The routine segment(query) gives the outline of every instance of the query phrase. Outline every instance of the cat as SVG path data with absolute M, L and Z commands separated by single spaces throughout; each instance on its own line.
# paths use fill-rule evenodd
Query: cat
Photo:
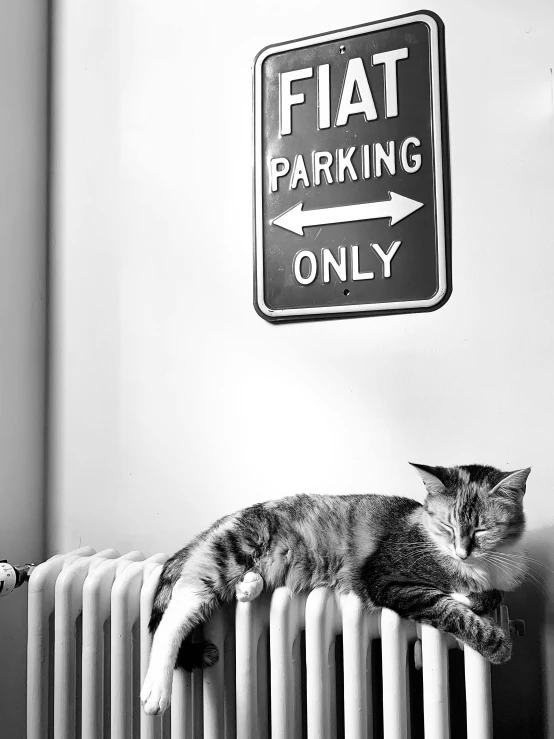
M 325 585 L 341 593 L 354 592 L 368 608 L 387 607 L 405 618 L 431 625 L 451 634 L 498 665 L 511 657 L 510 637 L 488 616 L 501 602 L 502 592 L 515 589 L 526 574 L 518 550 L 525 525 L 523 499 L 530 468 L 505 473 L 490 466 L 470 465 L 447 468 L 413 464 L 428 491 L 424 504 L 402 497 L 375 495 L 299 495 L 259 504 L 220 519 L 164 564 L 154 601 L 149 630 L 154 634 L 149 666 L 140 697 L 147 714 L 160 714 L 170 705 L 173 668 L 190 669 L 211 666 L 219 658 L 216 646 L 208 643 L 191 643 L 191 630 L 208 618 L 213 609 L 233 600 L 248 601 L 258 597 L 264 586 L 270 589 L 286 584 L 294 593 Z

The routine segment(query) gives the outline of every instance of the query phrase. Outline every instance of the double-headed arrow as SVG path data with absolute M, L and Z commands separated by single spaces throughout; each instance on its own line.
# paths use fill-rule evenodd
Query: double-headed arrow
M 390 191 L 388 200 L 376 202 L 333 207 L 304 211 L 302 201 L 273 220 L 272 224 L 303 236 L 305 227 L 325 225 L 375 219 L 390 218 L 390 226 L 394 225 L 425 205 L 424 204 Z

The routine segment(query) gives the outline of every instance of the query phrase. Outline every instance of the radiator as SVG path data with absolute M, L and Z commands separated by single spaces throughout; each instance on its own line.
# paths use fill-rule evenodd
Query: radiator
M 56 556 L 35 568 L 29 581 L 28 680 L 27 739 L 302 739 L 379 739 L 410 739 L 410 679 L 414 659 L 421 671 L 425 739 L 445 739 L 450 736 L 448 670 L 449 649 L 458 644 L 432 628 L 405 622 L 388 609 L 368 614 L 354 595 L 339 597 L 325 587 L 294 597 L 286 587 L 217 613 L 203 628 L 204 637 L 219 646 L 220 660 L 214 667 L 191 674 L 178 671 L 174 677 L 172 707 L 163 717 L 146 717 L 139 704 L 140 685 L 147 669 L 151 640 L 147 627 L 155 590 L 166 554 L 146 558 L 139 551 L 122 555 L 111 548 L 97 553 L 90 546 Z M 489 664 L 473 650 L 464 648 L 467 736 L 473 739 L 492 739 L 492 724 Z M 380 653 L 378 677 L 372 659 L 377 649 Z M 376 729 L 375 714 L 381 717 Z

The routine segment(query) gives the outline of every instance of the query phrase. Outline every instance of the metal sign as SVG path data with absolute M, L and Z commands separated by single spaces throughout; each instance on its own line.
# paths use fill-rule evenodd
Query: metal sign
M 255 306 L 262 318 L 277 321 L 437 309 L 449 297 L 449 214 L 443 26 L 437 15 L 424 11 L 375 23 L 268 47 L 257 54 L 254 70 L 255 142 Z

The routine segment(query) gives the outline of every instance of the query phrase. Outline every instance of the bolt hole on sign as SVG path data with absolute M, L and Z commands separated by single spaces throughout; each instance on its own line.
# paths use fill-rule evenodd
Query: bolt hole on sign
M 444 304 L 450 295 L 450 218 L 446 94 L 444 63 L 444 28 L 441 19 L 426 10 L 412 14 L 267 47 L 257 55 L 254 66 L 255 309 L 269 322 L 434 310 Z

